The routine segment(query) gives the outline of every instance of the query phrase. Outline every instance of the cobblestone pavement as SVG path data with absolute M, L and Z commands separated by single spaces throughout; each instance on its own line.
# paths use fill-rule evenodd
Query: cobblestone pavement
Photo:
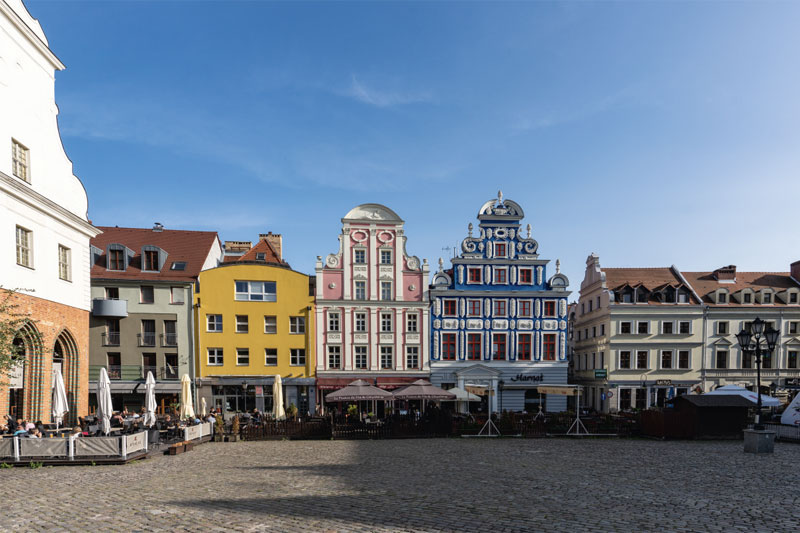
M 208 443 L 180 456 L 161 456 L 124 466 L 18 468 L 0 470 L 0 497 L 4 511 L 0 529 L 63 531 L 382 531 L 790 531 L 800 530 L 800 445 L 777 443 L 775 455 L 761 458 L 743 454 L 741 442 L 661 442 L 642 440 L 524 440 L 433 439 L 386 441 L 325 441 Z

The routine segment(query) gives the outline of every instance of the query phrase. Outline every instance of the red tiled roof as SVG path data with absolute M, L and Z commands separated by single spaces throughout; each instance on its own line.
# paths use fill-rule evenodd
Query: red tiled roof
M 169 230 L 155 231 L 150 228 L 97 227 L 104 232 L 90 240 L 92 245 L 102 250 L 102 254 L 91 267 L 91 279 L 115 279 L 181 281 L 193 281 L 197 277 L 217 238 L 217 233 L 208 231 Z M 135 254 L 125 271 L 107 270 L 107 246 L 115 243 L 123 245 L 132 250 Z M 142 248 L 147 245 L 152 245 L 162 249 L 168 254 L 165 262 L 160 272 L 142 272 Z M 178 261 L 186 262 L 186 267 L 184 271 L 170 270 L 171 264 Z
M 717 303 L 710 295 L 720 288 L 725 288 L 732 294 L 748 287 L 757 292 L 765 288 L 772 288 L 777 292 L 781 292 L 789 288 L 800 288 L 800 284 L 792 279 L 789 272 L 744 272 L 736 271 L 734 282 L 718 282 L 713 272 L 686 272 L 682 273 L 689 283 L 701 297 L 704 303 L 713 305 Z M 773 304 L 759 304 L 756 297 L 753 303 L 748 305 L 787 305 L 778 298 L 773 298 Z M 737 302 L 731 302 L 728 306 L 737 304 Z
M 654 267 L 652 268 L 604 268 L 600 269 L 606 274 L 606 285 L 609 290 L 619 291 L 627 286 L 634 288 L 641 286 L 651 292 L 662 290 L 668 286 L 676 288 L 686 285 L 671 267 Z M 651 294 L 647 303 L 665 305 Z M 695 304 L 699 303 L 692 294 L 691 299 Z M 666 305 L 671 305 L 674 303 L 667 303 Z M 691 286 L 686 288 L 691 290 Z
M 261 253 L 265 254 L 265 258 L 262 260 L 268 263 L 274 263 L 289 266 L 288 263 L 281 259 L 272 245 L 268 240 L 263 238 L 243 255 L 237 260 L 244 261 L 262 261 L 261 259 L 257 259 L 257 254 Z

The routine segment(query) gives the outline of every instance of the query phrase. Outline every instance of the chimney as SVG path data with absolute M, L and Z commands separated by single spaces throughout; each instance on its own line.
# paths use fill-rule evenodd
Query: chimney
M 729 265 L 724 267 L 721 267 L 714 271 L 714 275 L 718 282 L 735 282 L 736 278 L 736 265 Z
M 242 254 L 248 251 L 252 246 L 251 242 L 247 241 L 224 241 L 224 251 L 228 254 L 232 253 L 235 254 Z
M 790 274 L 793 279 L 799 282 L 800 282 L 800 261 L 796 261 L 790 265 Z
M 164 228 L 163 224 L 162 224 L 159 222 L 155 222 L 153 227 L 153 231 L 156 232 L 162 232 Z
M 266 234 L 260 234 L 259 237 L 269 242 L 274 249 L 277 256 L 279 260 L 282 260 L 282 238 L 281 234 L 273 234 L 271 231 Z

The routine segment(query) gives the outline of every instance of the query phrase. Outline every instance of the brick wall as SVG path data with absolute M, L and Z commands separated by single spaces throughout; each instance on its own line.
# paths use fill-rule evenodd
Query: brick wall
M 89 359 L 88 355 L 89 315 L 87 311 L 24 294 L 15 294 L 11 300 L 18 305 L 15 312 L 28 315 L 34 327 L 40 332 L 42 343 L 41 350 L 27 354 L 24 380 L 23 409 L 21 418 L 33 421 L 40 420 L 46 423 L 51 422 L 52 374 L 53 352 L 56 341 L 60 336 L 66 349 L 64 364 L 62 371 L 69 402 L 70 411 L 65 419 L 65 424 L 75 422 L 77 416 L 86 416 L 88 409 L 88 377 Z M 9 409 L 9 392 L 6 386 L 0 386 L 0 414 L 4 419 Z

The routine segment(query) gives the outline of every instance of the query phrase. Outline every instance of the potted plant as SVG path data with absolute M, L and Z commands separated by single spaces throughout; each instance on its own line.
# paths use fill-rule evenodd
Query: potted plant
M 298 410 L 294 403 L 290 403 L 290 404 L 286 409 L 286 414 L 288 418 L 294 420 L 297 415 Z
M 348 406 L 347 411 L 348 418 L 353 419 L 351 420 L 357 419 L 358 415 L 358 406 L 354 404 L 352 404 Z
M 229 442 L 237 442 L 240 437 L 239 432 L 240 434 L 240 425 L 239 416 L 238 414 L 233 418 L 232 425 L 231 434 L 228 439 Z
M 223 418 L 221 414 L 217 414 L 215 418 L 215 422 L 214 441 L 217 442 L 224 442 L 224 423 Z

